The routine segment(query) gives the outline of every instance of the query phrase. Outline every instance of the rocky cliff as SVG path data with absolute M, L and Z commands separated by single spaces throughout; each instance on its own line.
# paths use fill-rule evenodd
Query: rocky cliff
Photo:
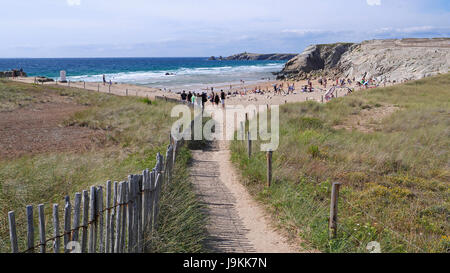
M 245 53 L 236 54 L 225 58 L 225 60 L 289 60 L 295 57 L 298 54 L 263 54 L 249 53 L 245 52 Z
M 287 62 L 283 70 L 278 75 L 279 79 L 289 78 L 296 79 L 316 78 L 321 76 L 332 77 L 337 77 L 354 78 L 360 79 L 365 76 L 367 78 L 376 78 L 381 81 L 401 81 L 407 79 L 418 79 L 440 73 L 448 73 L 450 62 L 450 38 L 436 38 L 434 39 L 413 39 L 391 40 L 377 40 L 365 41 L 359 44 L 343 43 L 320 45 L 313 45 L 305 49 L 305 51 Z

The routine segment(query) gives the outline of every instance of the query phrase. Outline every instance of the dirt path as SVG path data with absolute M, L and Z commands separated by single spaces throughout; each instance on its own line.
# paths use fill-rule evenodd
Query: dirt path
M 289 245 L 286 240 L 271 227 L 269 220 L 260 206 L 252 198 L 242 184 L 238 181 L 238 177 L 230 161 L 230 152 L 226 141 L 214 142 L 207 150 L 192 150 L 193 155 L 192 178 L 196 190 L 201 200 L 206 206 L 206 212 L 209 216 L 209 223 L 207 227 L 208 235 L 206 246 L 211 252 L 226 253 L 246 253 L 250 252 L 263 253 L 293 253 L 302 251 Z

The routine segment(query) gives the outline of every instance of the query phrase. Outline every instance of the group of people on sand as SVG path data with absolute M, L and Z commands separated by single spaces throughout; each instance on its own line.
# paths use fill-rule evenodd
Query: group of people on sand
M 184 89 L 180 96 L 182 101 L 185 102 L 204 108 L 206 103 L 209 101 L 212 105 L 217 107 L 220 103 L 224 108 L 225 106 L 225 101 L 227 96 L 225 92 L 222 90 L 219 92 L 214 92 L 213 88 L 211 88 L 211 93 L 207 94 L 207 92 L 192 92 L 190 90 L 187 94 L 185 90 Z

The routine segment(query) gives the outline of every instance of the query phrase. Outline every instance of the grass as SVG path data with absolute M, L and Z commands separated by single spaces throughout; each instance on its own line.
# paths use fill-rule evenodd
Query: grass
M 147 168 L 154 168 L 157 151 L 165 155 L 168 142 L 168 133 L 173 121 L 169 113 L 174 104 L 159 101 L 153 102 L 133 97 L 123 97 L 71 88 L 56 86 L 23 84 L 0 79 L 0 111 L 12 111 L 20 107 L 50 101 L 60 97 L 89 107 L 64 121 L 63 126 L 81 126 L 104 132 L 105 139 L 89 151 L 81 153 L 67 152 L 58 152 L 24 156 L 11 159 L 0 159 L 0 252 L 9 252 L 9 242 L 7 213 L 13 209 L 16 213 L 16 222 L 18 226 L 19 248 L 25 249 L 26 224 L 25 219 L 25 205 L 45 203 L 46 212 L 50 213 L 51 204 L 59 202 L 61 211 L 64 196 L 69 195 L 73 198 L 74 193 L 84 190 L 93 185 L 104 185 L 107 180 L 118 181 L 125 180 L 129 173 L 140 173 Z M 204 226 L 201 215 L 197 211 L 197 204 L 187 178 L 185 168 L 190 154 L 183 150 L 182 159 L 177 165 L 179 180 L 163 192 L 161 203 L 162 221 L 159 238 L 155 251 L 169 252 L 174 251 L 185 251 L 194 252 L 200 250 L 201 232 Z M 49 229 L 51 226 L 51 218 L 48 214 L 46 219 Z M 177 204 L 177 209 L 171 208 L 171 204 Z
M 151 252 L 164 253 L 197 253 L 206 251 L 203 245 L 203 241 L 206 233 L 206 217 L 202 210 L 202 206 L 198 203 L 197 198 L 194 192 L 192 183 L 190 181 L 188 165 L 191 158 L 190 151 L 187 147 L 183 147 L 178 156 L 172 181 L 175 182 L 164 186 L 161 202 L 160 226 L 152 239 Z
M 368 252 L 366 245 L 373 240 L 379 242 L 383 252 L 445 252 L 449 250 L 450 179 L 449 164 L 450 131 L 449 127 L 450 73 L 391 87 L 363 91 L 322 104 L 311 102 L 284 105 L 280 107 L 280 147 L 273 154 L 274 183 L 271 189 L 265 187 L 266 158 L 264 154 L 258 152 L 250 161 L 246 155 L 246 144 L 235 140 L 232 145 L 232 160 L 240 168 L 248 188 L 272 213 L 281 227 L 285 228 L 291 235 L 303 237 L 310 246 L 325 252 Z M 397 106 L 399 110 L 381 120 L 377 130 L 371 133 L 333 128 L 365 109 L 374 109 L 383 106 Z M 342 183 L 339 205 L 339 225 L 338 238 L 328 240 L 328 224 L 330 188 L 334 180 Z

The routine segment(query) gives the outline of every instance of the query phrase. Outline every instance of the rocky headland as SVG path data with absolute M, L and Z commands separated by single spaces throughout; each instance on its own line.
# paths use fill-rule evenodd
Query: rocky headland
M 254 61 L 267 60 L 278 61 L 289 60 L 298 55 L 296 54 L 281 54 L 277 53 L 271 54 L 265 54 L 249 53 L 245 52 L 226 57 L 225 58 L 219 57 L 211 57 L 210 60 L 243 60 L 247 61 L 250 60 Z
M 351 78 L 374 78 L 380 81 L 398 81 L 418 79 L 438 74 L 448 73 L 450 63 L 450 38 L 436 38 L 432 39 L 408 39 L 372 40 L 359 43 L 344 43 L 311 45 L 305 49 L 303 53 L 296 56 L 287 62 L 283 70 L 277 74 L 278 79 L 292 79 L 301 80 L 309 78 L 327 77 L 334 78 L 338 77 Z

